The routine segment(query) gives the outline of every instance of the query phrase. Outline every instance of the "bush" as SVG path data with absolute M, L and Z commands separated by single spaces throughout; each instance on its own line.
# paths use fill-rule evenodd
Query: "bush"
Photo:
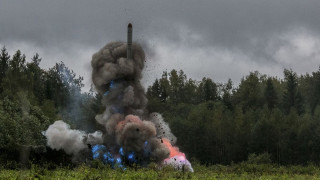
M 250 154 L 249 153 L 248 160 L 246 162 L 250 164 L 270 164 L 272 163 L 271 156 L 270 154 L 266 153 L 261 154 L 257 155 L 254 153 Z

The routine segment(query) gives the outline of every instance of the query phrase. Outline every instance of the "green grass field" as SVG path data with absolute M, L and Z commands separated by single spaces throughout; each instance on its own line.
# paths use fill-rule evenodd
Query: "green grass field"
M 165 168 L 160 170 L 153 165 L 148 168 L 129 168 L 125 170 L 118 169 L 114 170 L 106 166 L 100 166 L 96 168 L 92 168 L 87 166 L 81 166 L 72 169 L 64 168 L 58 168 L 53 170 L 49 170 L 45 167 L 40 167 L 34 164 L 31 169 L 25 170 L 6 170 L 4 169 L 0 170 L 0 179 L 75 179 L 130 179 L 138 179 L 136 180 L 145 179 L 241 179 L 245 180 L 250 179 L 304 179 L 320 179 L 320 167 L 316 166 L 286 166 L 288 167 L 273 165 L 256 165 L 241 163 L 236 165 L 228 166 L 215 165 L 207 167 L 199 165 L 194 165 L 194 173 L 173 170 L 172 168 Z

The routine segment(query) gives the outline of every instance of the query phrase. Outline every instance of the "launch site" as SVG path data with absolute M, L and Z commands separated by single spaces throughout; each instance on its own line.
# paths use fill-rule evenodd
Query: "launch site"
M 316 0 L 304 0 L 257 1 L 251 0 L 197 1 L 151 1 L 147 0 L 131 1 L 100 1 L 70 0 L 66 1 L 16 0 L 0 0 L 0 179 L 196 179 L 320 179 L 320 19 L 320 3 Z

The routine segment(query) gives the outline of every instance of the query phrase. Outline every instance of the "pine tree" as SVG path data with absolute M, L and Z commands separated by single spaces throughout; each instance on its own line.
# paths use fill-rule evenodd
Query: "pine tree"
M 171 102 L 175 103 L 176 104 L 178 103 L 179 99 L 179 89 L 180 91 L 179 84 L 179 79 L 178 74 L 176 70 L 172 70 L 169 74 L 170 90 L 170 96 L 169 94 Z
M 198 90 L 201 102 L 213 101 L 217 99 L 217 85 L 209 78 L 203 78 L 201 82 L 200 83 Z
M 4 46 L 1 50 L 0 59 L 0 92 L 1 94 L 3 90 L 2 85 L 3 80 L 5 77 L 5 75 L 8 69 L 10 57 L 8 54 L 7 50 Z
M 265 90 L 265 100 L 267 104 L 267 105 L 270 110 L 274 108 L 277 102 L 277 95 L 273 85 L 272 79 L 270 78 L 268 78 Z
M 26 72 L 27 67 L 26 66 L 26 58 L 24 54 L 21 54 L 21 50 L 17 50 L 8 64 L 8 69 L 2 82 L 3 89 L 5 94 L 13 97 L 20 91 L 27 91 L 31 89 L 30 82 L 30 80 L 27 75 Z
M 44 78 L 45 71 L 41 69 L 39 65 L 41 61 L 41 59 L 37 53 L 35 54 L 31 60 L 31 62 L 29 63 L 27 63 L 27 67 L 28 79 L 30 80 L 31 84 L 32 91 L 37 97 L 37 102 L 41 104 L 45 97 L 45 76 Z
M 195 81 L 191 79 L 188 79 L 190 80 L 186 81 L 184 89 L 184 94 L 183 92 L 184 96 L 183 101 L 184 102 L 188 104 L 196 104 L 198 100 L 197 99 L 197 86 Z
M 164 71 L 160 80 L 159 79 L 160 91 L 160 98 L 161 102 L 168 102 L 166 101 L 170 98 L 169 93 L 170 88 L 170 84 L 168 80 L 168 75 L 166 71 Z
M 317 106 L 320 105 L 320 66 L 317 72 L 313 72 L 312 75 L 313 75 L 312 77 L 311 92 L 310 96 L 311 95 L 310 101 L 311 107 L 312 112 L 314 112 Z
M 157 78 L 155 81 L 148 91 L 151 97 L 160 99 L 161 94 L 159 81 Z
M 298 88 L 297 74 L 291 70 L 284 69 L 284 73 L 286 85 L 286 88 L 283 97 L 283 104 L 284 110 L 288 113 L 290 112 L 291 108 L 295 108 L 297 110 L 298 114 L 302 114 L 303 110 L 303 102 L 301 94 Z
M 229 110 L 232 110 L 233 106 L 232 108 L 232 98 L 231 100 L 232 94 L 232 88 L 233 88 L 231 79 L 228 79 L 228 82 L 224 85 L 223 86 L 222 90 L 223 94 L 222 96 L 222 100 L 225 106 L 227 106 Z
M 260 77 L 259 79 L 260 73 L 256 71 L 250 73 L 247 77 L 246 75 L 245 79 L 242 79 L 238 89 L 236 91 L 235 96 L 235 100 L 237 104 L 242 104 L 242 107 L 244 111 L 246 111 L 252 109 L 254 110 L 260 108 L 262 104 L 262 99 L 263 90 L 262 92 Z

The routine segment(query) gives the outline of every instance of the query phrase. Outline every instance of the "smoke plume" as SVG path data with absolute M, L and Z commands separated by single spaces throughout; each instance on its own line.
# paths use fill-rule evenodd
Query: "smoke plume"
M 80 151 L 85 149 L 87 148 L 87 144 L 97 144 L 102 143 L 102 134 L 99 130 L 91 134 L 87 134 L 83 131 L 75 130 L 70 129 L 70 126 L 61 120 L 54 122 L 54 124 L 50 125 L 48 129 L 44 132 L 44 136 L 46 136 L 47 140 L 47 145 L 51 148 L 57 150 L 63 149 L 67 154 L 73 155 L 77 155 Z
M 62 121 L 57 121 L 48 128 L 45 134 L 48 146 L 54 149 L 62 149 L 67 153 L 76 156 L 83 150 L 88 148 L 88 144 L 91 144 L 93 159 L 100 159 L 105 163 L 123 167 L 123 164 L 137 163 L 142 165 L 147 164 L 152 161 L 164 165 L 172 165 L 176 167 L 188 167 L 187 170 L 193 171 L 190 163 L 186 159 L 184 154 L 180 152 L 178 148 L 171 146 L 176 143 L 177 139 L 171 131 L 169 126 L 158 112 L 149 114 L 146 109 L 147 101 L 144 89 L 140 82 L 145 60 L 145 55 L 143 50 L 139 44 L 132 43 L 132 59 L 127 59 L 127 43 L 119 42 L 112 42 L 105 46 L 92 56 L 91 67 L 92 65 L 92 80 L 98 93 L 103 94 L 102 104 L 106 110 L 101 114 L 98 114 L 95 118 L 97 122 L 105 127 L 104 133 L 98 131 L 94 133 L 90 134 L 77 130 L 71 130 L 69 126 Z M 174 161 L 171 159 L 178 159 L 178 161 Z

